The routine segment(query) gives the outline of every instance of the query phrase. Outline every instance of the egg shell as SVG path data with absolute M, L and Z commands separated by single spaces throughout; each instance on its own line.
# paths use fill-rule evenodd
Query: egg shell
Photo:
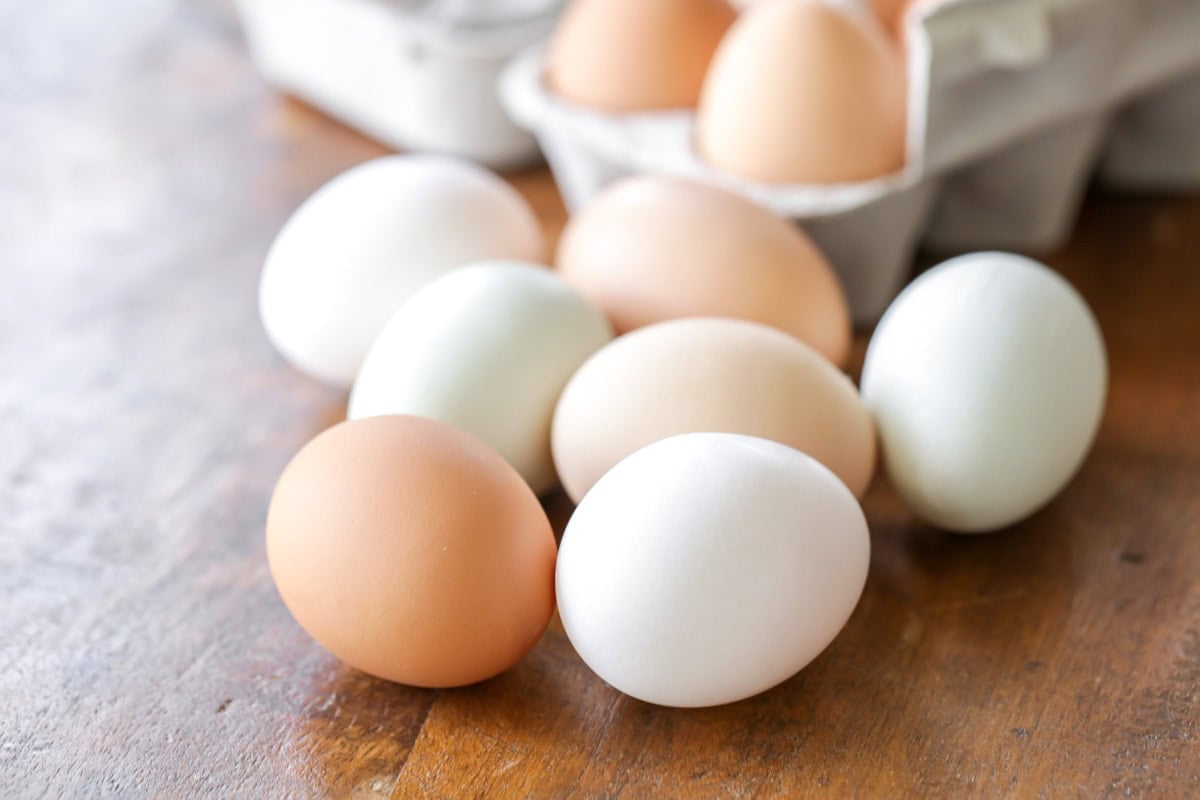
M 862 377 L 862 397 L 876 419 L 888 473 L 899 494 L 916 513 L 939 527 L 968 534 L 1005 527 L 1031 514 L 1058 494 L 1078 469 L 1090 447 L 1102 418 L 1107 382 L 1106 356 L 1101 332 L 1085 301 L 1064 279 L 1034 260 L 1006 253 L 976 253 L 952 259 L 923 274 L 896 299 L 881 320 L 869 344 Z
M 878 25 L 817 0 L 777 0 L 748 8 L 724 38 L 711 64 L 698 107 L 695 132 L 697 150 L 704 159 L 738 177 L 770 183 L 838 183 L 868 180 L 897 172 L 904 164 L 906 116 L 904 68 L 897 51 Z
M 870 0 L 871 7 L 884 27 L 890 31 L 898 30 L 902 17 L 913 0 Z
M 738 13 L 726 0 L 574 0 L 564 13 L 551 40 L 546 75 L 547 84 L 563 98 L 597 109 L 616 112 L 695 107 L 709 62 L 718 44 Z
M 278 591 L 296 620 L 314 639 L 347 663 L 373 675 L 420 687 L 446 687 L 475 683 L 507 669 L 535 644 L 547 625 L 554 606 L 553 574 L 556 551 L 552 529 L 535 496 L 511 466 L 477 439 L 441 422 L 410 416 L 384 416 L 338 424 L 311 440 L 287 466 L 273 494 L 267 520 L 267 556 Z
M 557 483 L 550 451 L 550 424 L 559 395 L 572 374 L 594 352 L 613 338 L 603 315 L 549 268 L 516 262 L 486 262 L 450 272 L 419 290 L 396 312 L 370 350 L 352 390 L 349 403 L 350 419 L 387 414 L 411 414 L 439 419 L 478 436 L 514 466 L 536 492 L 542 493 Z
M 666 319 L 694 316 L 718 316 L 746 319 L 776 327 L 806 342 L 839 366 L 848 358 L 851 336 L 849 311 L 841 287 L 823 255 L 801 230 L 740 195 L 706 184 L 663 176 L 644 175 L 627 178 L 612 185 L 569 221 L 560 240 L 555 262 L 563 277 L 606 312 L 618 334 Z
M 260 314 L 268 337 L 285 358 L 304 372 L 333 385 L 349 388 L 370 346 L 396 308 L 421 286 L 451 269 L 491 257 L 540 261 L 546 246 L 536 217 L 518 193 L 495 175 L 468 162 L 440 156 L 384 156 L 348 170 L 318 190 L 299 207 L 279 232 L 268 254 L 260 284 Z
M 628 695 L 660 705 L 694 707 L 729 703 L 759 693 L 791 677 L 824 650 L 848 620 L 861 595 L 867 574 L 870 548 L 865 519 L 854 497 L 831 472 L 803 453 L 775 442 L 736 434 L 690 433 L 659 441 L 620 461 L 586 496 L 567 525 L 560 548 L 556 580 L 560 616 L 567 635 L 583 660 L 604 680 Z
M 686 432 L 729 432 L 763 437 L 787 444 L 813 456 L 840 477 L 857 497 L 865 491 L 874 469 L 875 446 L 873 425 L 850 380 L 810 347 L 788 335 L 758 323 L 718 318 L 693 318 L 658 323 L 619 337 L 587 360 L 563 390 L 552 424 L 552 451 L 560 479 L 568 495 L 577 503 L 604 473 L 629 454 L 659 439 Z
M 877 6 L 882 7 L 891 2 L 898 2 L 902 0 L 819 0 L 823 3 L 851 14 L 878 20 Z M 734 6 L 743 12 L 754 6 L 763 5 L 776 0 L 734 0 Z
M 888 32 L 901 47 L 905 46 L 904 36 L 906 20 L 910 10 L 918 8 L 933 8 L 946 0 L 872 0 L 872 6 L 878 18 Z

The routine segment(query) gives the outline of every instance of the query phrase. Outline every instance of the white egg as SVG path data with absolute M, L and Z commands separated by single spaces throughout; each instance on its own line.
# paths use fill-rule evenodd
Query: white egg
M 963 533 L 983 532 L 1007 526 L 1031 514 L 1058 494 L 1080 466 L 1095 437 L 1103 412 L 1108 377 L 1102 333 L 1084 300 L 1064 279 L 1036 261 L 1005 253 L 978 253 L 955 258 L 923 274 L 896 299 L 881 320 L 869 344 L 862 379 L 862 395 L 877 424 L 888 473 L 898 492 L 915 512 L 937 526 Z
M 508 258 L 538 261 L 544 256 L 545 244 L 537 220 L 521 196 L 498 177 L 468 162 L 437 155 L 381 157 L 348 170 L 318 190 L 296 210 L 277 236 L 267 257 L 260 284 L 260 314 L 271 343 L 296 367 L 332 385 L 350 386 L 372 342 L 396 308 L 422 285 L 452 269 L 485 258 Z
M 538 493 L 556 484 L 550 446 L 550 426 L 556 403 L 568 379 L 591 354 L 611 340 L 612 334 L 605 316 L 547 267 L 511 262 L 489 262 L 458 269 L 425 286 L 399 308 L 373 345 L 353 386 L 349 404 L 350 419 L 389 414 L 405 414 L 435 418 L 472 433 L 503 455 Z
M 583 499 L 568 524 L 559 551 L 556 580 L 559 612 L 569 639 L 588 666 L 617 689 L 641 700 L 667 706 L 698 707 L 734 702 L 763 691 L 789 678 L 816 657 L 844 626 L 862 593 L 868 568 L 869 541 L 865 519 L 853 495 L 833 473 L 808 456 L 776 442 L 738 434 L 691 432 L 659 441 L 634 453 L 605 474 Z

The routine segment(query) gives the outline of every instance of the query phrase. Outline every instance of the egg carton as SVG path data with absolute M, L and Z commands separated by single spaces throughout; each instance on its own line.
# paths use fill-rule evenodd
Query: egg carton
M 497 99 L 496 84 L 504 64 L 517 52 L 550 34 L 563 0 L 237 0 L 251 54 L 261 72 L 273 83 L 391 147 L 447 153 L 503 169 L 523 165 L 538 158 L 537 142 L 526 130 L 514 124 Z
M 1113 123 L 1100 166 L 1100 174 L 1105 183 L 1120 188 L 1161 191 L 1189 191 L 1200 187 L 1200 72 L 1183 76 L 1152 93 L 1128 103 Z
M 543 83 L 545 47 L 533 47 L 514 60 L 501 80 L 501 99 L 516 120 L 535 132 L 570 209 L 578 209 L 612 180 L 639 172 L 664 172 L 710 182 L 740 192 L 801 225 L 827 255 L 842 279 L 856 323 L 874 322 L 904 283 L 919 245 L 948 250 L 1000 248 L 1037 253 L 1056 247 L 1070 234 L 1084 189 L 1098 160 L 1106 179 L 1122 186 L 1200 188 L 1200 1 L 1187 0 L 951 0 L 931 8 L 917 7 L 906 21 L 909 74 L 907 164 L 899 173 L 860 183 L 829 185 L 772 185 L 738 179 L 703 162 L 692 146 L 695 115 L 691 110 L 613 114 L 581 107 L 556 97 Z

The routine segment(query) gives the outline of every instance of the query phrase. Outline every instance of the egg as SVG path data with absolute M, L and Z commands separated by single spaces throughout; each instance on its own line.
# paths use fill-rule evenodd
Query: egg
M 268 252 L 260 283 L 260 314 L 269 339 L 288 361 L 311 376 L 337 386 L 350 386 L 372 342 L 399 305 L 421 286 L 451 269 L 490 257 L 538 261 L 544 257 L 545 243 L 536 217 L 518 193 L 496 176 L 468 162 L 439 156 L 387 156 L 366 162 L 338 176 L 307 199 L 284 225 Z
M 873 9 L 883 25 L 896 40 L 903 43 L 905 22 L 911 9 L 920 8 L 931 8 L 941 4 L 945 0 L 872 0 Z
M 898 29 L 908 6 L 912 4 L 913 0 L 870 0 L 871 8 L 888 31 L 893 31 Z
M 502 458 L 472 436 L 441 422 L 410 416 L 384 416 L 338 424 L 311 440 L 285 468 L 271 499 L 266 528 L 267 551 L 271 572 L 282 599 L 300 625 L 329 651 L 353 667 L 382 678 L 421 687 L 448 687 L 473 683 L 495 675 L 514 664 L 534 645 L 547 625 L 554 606 L 555 541 L 547 517 L 524 481 Z
M 813 349 L 783 332 L 757 323 L 719 318 L 690 318 L 654 324 L 617 338 L 586 361 L 565 387 L 554 415 L 551 438 L 554 461 L 565 492 L 577 503 L 604 473 L 629 454 L 660 439 L 686 432 L 730 432 L 772 439 L 804 451 L 831 469 L 858 497 L 865 491 L 874 469 L 875 443 L 872 422 L 849 379 Z
M 575 511 L 565 530 L 559 554 L 556 581 L 560 617 L 569 639 L 587 665 L 615 688 L 638 699 L 666 706 L 693 707 L 730 703 L 761 692 L 793 676 L 824 650 L 846 623 L 861 596 L 868 569 L 870 545 L 864 515 L 852 495 L 834 475 L 810 457 L 777 442 L 729 433 L 689 433 L 661 440 L 633 453 L 604 475 Z
M 871 338 L 863 371 L 862 394 L 877 423 L 887 471 L 898 492 L 915 512 L 938 527 L 965 533 L 989 531 L 1012 524 L 1034 512 L 1060 492 L 1080 466 L 1095 437 L 1103 412 L 1107 381 L 1106 355 L 1101 332 L 1085 301 L 1062 277 L 1029 258 L 1003 253 L 977 253 L 953 259 L 921 275 L 891 304 Z
M 903 0 L 820 0 L 825 4 L 848 12 L 852 14 L 871 16 L 877 3 L 881 6 L 891 2 L 899 2 Z M 754 6 L 774 2 L 774 0 L 733 0 L 735 7 L 744 11 Z
M 719 46 L 704 84 L 695 122 L 695 144 L 700 157 L 738 177 L 770 183 L 835 183 L 863 181 L 893 173 L 903 168 L 905 144 L 905 78 L 900 56 L 881 29 L 818 0 L 778 0 L 755 5 L 743 13 Z
M 556 266 L 566 280 L 606 312 L 618 334 L 667 319 L 694 316 L 719 316 L 752 320 L 778 328 L 806 342 L 837 365 L 846 362 L 851 340 L 850 315 L 842 289 L 824 256 L 800 229 L 740 195 L 706 184 L 664 176 L 644 175 L 627 178 L 612 185 L 569 221 L 557 248 Z
M 547 267 L 514 262 L 487 262 L 450 272 L 419 290 L 396 312 L 370 350 L 353 387 L 349 403 L 350 419 L 389 414 L 410 414 L 442 420 L 478 436 L 514 466 L 536 492 L 544 492 L 556 483 L 550 448 L 550 423 L 559 395 L 576 368 L 613 337 L 605 317 Z
M 726 0 L 573 0 L 560 20 L 549 45 L 545 78 L 549 88 L 564 99 L 599 110 L 618 112 L 695 107 L 709 62 L 718 44 L 738 13 Z

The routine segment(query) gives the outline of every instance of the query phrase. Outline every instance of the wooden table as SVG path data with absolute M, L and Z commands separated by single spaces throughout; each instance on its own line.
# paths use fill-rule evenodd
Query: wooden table
M 250 67 L 232 10 L 223 2 L 75 1 L 11 6 L 0 29 L 0 552 L 0 797 L 359 797 L 986 796 L 1200 796 L 1200 199 L 1093 195 L 1071 246 L 1051 259 L 1093 305 L 1108 339 L 1112 376 L 1109 407 L 1095 451 L 1062 498 L 1027 522 L 997 536 L 947 536 L 916 524 L 880 478 L 866 499 L 874 550 L 866 594 L 841 637 L 804 673 L 761 697 L 699 712 L 657 708 L 623 697 L 588 673 L 556 624 L 526 660 L 499 678 L 460 691 L 424 691 L 388 684 L 342 667 L 294 625 L 271 585 L 264 556 L 263 523 L 269 492 L 284 463 L 308 438 L 343 416 L 345 396 L 307 381 L 277 358 L 261 333 L 255 304 L 259 268 L 273 233 L 302 198 L 339 171 L 383 150 L 267 88 Z M 565 216 L 546 172 L 513 176 L 553 230 Z M 549 504 L 560 523 L 569 509 L 561 498 Z

